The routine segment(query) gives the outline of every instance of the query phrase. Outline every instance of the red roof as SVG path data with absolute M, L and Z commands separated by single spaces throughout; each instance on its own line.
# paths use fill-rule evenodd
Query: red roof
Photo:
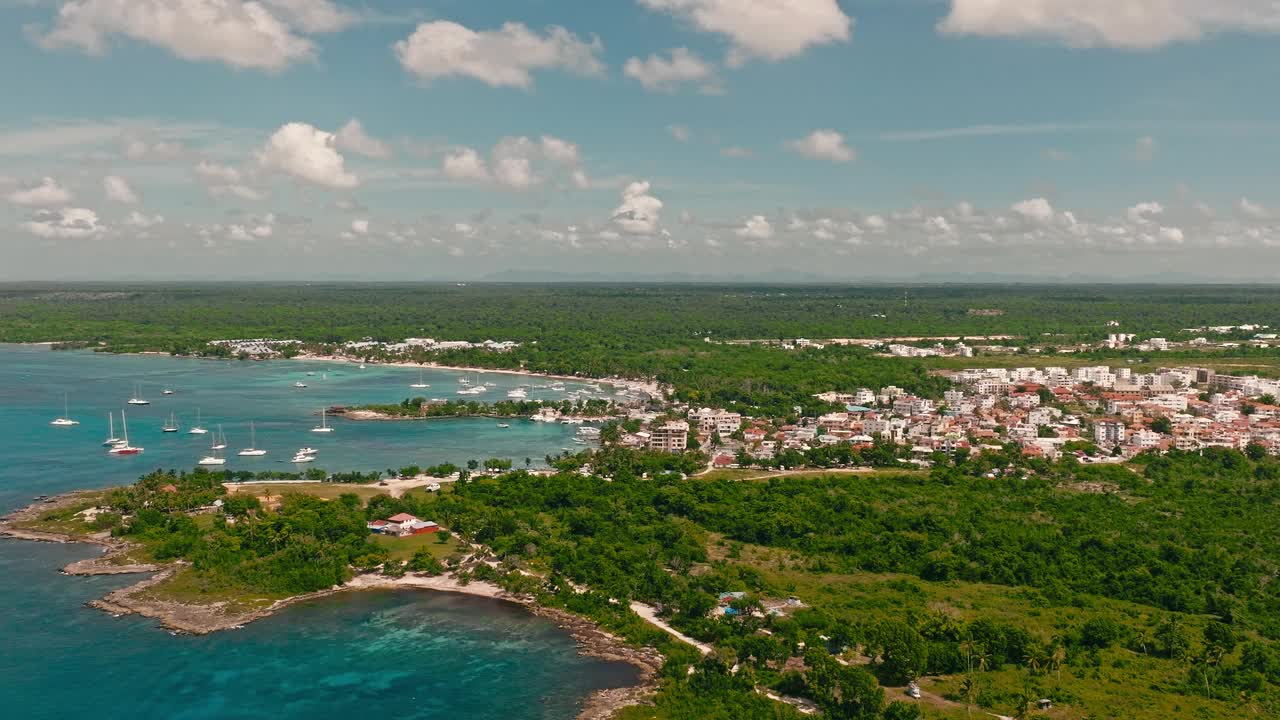
M 714 465 L 719 466 L 728 466 L 733 464 L 737 461 L 733 456 L 727 455 L 717 455 L 714 460 Z
M 399 513 L 388 518 L 388 521 L 394 523 L 400 523 L 417 520 L 415 516 L 405 513 Z
M 390 524 L 387 520 L 376 520 L 368 524 L 371 526 L 380 527 Z

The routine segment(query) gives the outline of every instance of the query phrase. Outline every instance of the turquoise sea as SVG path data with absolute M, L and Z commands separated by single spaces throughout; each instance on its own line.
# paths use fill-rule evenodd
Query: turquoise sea
M 594 689 L 627 685 L 636 677 L 630 666 L 578 657 L 572 640 L 550 623 L 504 603 L 442 593 L 411 591 L 340 595 L 297 606 L 238 630 L 202 637 L 172 636 L 144 618 L 113 618 L 82 604 L 137 578 L 62 576 L 59 567 L 98 552 L 91 547 L 0 540 L 0 705 L 6 718 L 251 718 L 328 718 L 390 713 L 401 718 L 573 718 L 579 702 Z M 411 391 L 419 371 L 399 368 L 291 361 L 257 363 L 55 352 L 39 347 L 0 347 L 0 515 L 29 503 L 33 496 L 127 483 L 155 467 L 190 468 L 207 449 L 208 437 L 185 433 L 198 407 L 206 428 L 222 424 L 230 442 L 228 469 L 287 469 L 292 452 L 305 444 L 320 450 L 315 466 L 330 470 L 368 470 L 499 457 L 535 461 L 572 444 L 573 428 L 524 421 L 502 430 L 492 420 L 438 420 L 411 423 L 331 421 L 337 430 L 329 435 L 312 434 L 321 406 L 399 401 L 409 395 L 454 397 L 461 372 L 427 371 L 422 379 L 433 388 Z M 107 431 L 106 413 L 128 407 L 130 440 L 146 452 L 136 457 L 108 457 L 100 446 Z M 502 399 L 507 389 L 542 381 L 488 372 L 478 379 L 496 384 L 484 399 Z M 248 421 L 256 423 L 257 445 L 270 451 L 264 459 L 241 459 L 233 451 L 249 444 Z M 56 428 L 47 423 L 62 413 L 64 391 L 78 427 Z M 177 412 L 184 431 L 167 435 L 160 430 L 169 413 Z M 126 407 L 136 383 L 151 406 Z M 530 397 L 558 397 L 556 390 L 538 389 Z

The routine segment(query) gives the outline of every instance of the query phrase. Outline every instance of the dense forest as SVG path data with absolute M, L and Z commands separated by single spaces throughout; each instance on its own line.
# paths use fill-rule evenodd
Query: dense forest
M 1124 332 L 1167 333 L 1198 326 L 1266 322 L 1280 312 L 1280 290 L 1266 286 L 995 286 L 973 285 L 874 286 L 589 285 L 456 284 L 8 284 L 0 285 L 0 342 L 68 340 L 103 341 L 121 349 L 164 349 L 196 345 L 217 338 L 288 337 L 313 342 L 336 342 L 364 338 L 398 340 L 409 337 L 468 340 L 496 339 L 569 345 L 574 342 L 615 351 L 645 351 L 708 337 L 719 339 L 835 338 L 928 335 L 990 335 L 1039 336 L 1045 333 L 1096 339 L 1106 336 L 1108 321 L 1120 322 Z

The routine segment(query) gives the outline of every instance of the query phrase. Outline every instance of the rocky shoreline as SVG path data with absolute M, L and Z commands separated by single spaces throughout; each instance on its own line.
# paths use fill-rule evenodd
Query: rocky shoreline
M 345 592 L 386 589 L 422 589 L 465 594 L 516 603 L 535 615 L 551 620 L 574 639 L 579 655 L 607 661 L 628 663 L 640 670 L 636 685 L 595 691 L 584 700 L 577 720 L 607 720 L 623 707 L 644 703 L 658 688 L 658 674 L 663 661 L 661 654 L 650 648 L 633 647 L 586 618 L 558 609 L 540 605 L 533 597 L 510 594 L 496 585 L 480 582 L 463 583 L 453 576 L 410 576 L 390 578 L 375 574 L 360 575 L 344 585 L 282 599 L 257 610 L 236 611 L 223 601 L 204 605 L 140 597 L 146 590 L 174 576 L 186 563 L 150 564 L 112 562 L 135 546 L 104 533 L 84 536 L 14 527 L 15 523 L 31 522 L 47 511 L 62 508 L 84 499 L 87 492 L 75 492 L 33 504 L 0 518 L 0 537 L 41 542 L 90 544 L 103 548 L 103 555 L 70 563 L 61 570 L 67 575 L 106 575 L 147 574 L 146 578 L 85 604 L 116 616 L 134 614 L 156 620 L 173 634 L 201 635 L 238 628 L 271 615 L 291 605 Z

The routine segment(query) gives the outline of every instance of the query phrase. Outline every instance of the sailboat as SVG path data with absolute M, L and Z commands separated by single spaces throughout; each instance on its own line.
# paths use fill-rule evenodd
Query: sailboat
M 422 371 L 420 371 L 420 376 L 418 382 L 410 385 L 411 388 L 418 389 L 424 389 L 430 387 L 430 385 L 425 383 L 424 380 Z
M 103 446 L 106 447 L 111 447 L 116 446 L 127 442 L 118 438 L 114 435 L 114 413 L 108 413 L 109 425 L 109 431 L 108 438 L 104 439 Z
M 251 432 L 251 442 L 250 447 L 242 450 L 238 453 L 239 456 L 246 457 L 259 457 L 267 455 L 267 450 L 257 449 L 256 446 L 256 433 L 254 424 L 251 420 L 250 426 Z
M 170 418 L 166 422 L 164 426 L 162 426 L 162 432 L 167 433 L 174 433 L 178 432 L 179 428 L 176 417 L 176 414 L 171 412 Z
M 322 415 L 322 422 L 321 426 L 315 427 L 310 430 L 314 433 L 330 433 L 334 431 L 334 428 L 327 426 L 327 418 L 325 409 L 322 408 L 321 417 Z
M 221 425 L 219 425 L 213 441 L 212 448 L 214 450 L 224 450 L 227 446 L 226 438 Z
M 50 422 L 51 426 L 66 427 L 75 426 L 80 424 L 79 422 L 69 417 L 69 411 L 68 406 L 67 393 L 64 393 L 64 415 Z
M 130 405 L 141 406 L 149 405 L 151 403 L 141 397 L 140 388 L 140 384 L 135 384 L 133 396 L 126 402 Z
M 124 410 L 122 410 L 123 441 L 115 445 L 108 450 L 108 453 L 114 455 L 136 455 L 143 452 L 143 448 L 131 446 L 128 441 L 127 420 Z
M 225 439 L 219 439 L 218 435 L 215 435 L 211 449 L 211 454 L 202 458 L 198 461 L 198 465 L 205 466 L 221 466 L 226 464 L 227 459 L 219 455 L 220 450 L 226 447 Z M 221 433 L 221 427 L 219 427 L 219 433 Z
M 207 434 L 207 430 L 201 426 L 201 417 L 200 410 L 197 408 L 197 420 L 195 425 L 188 430 L 188 434 L 199 435 Z

